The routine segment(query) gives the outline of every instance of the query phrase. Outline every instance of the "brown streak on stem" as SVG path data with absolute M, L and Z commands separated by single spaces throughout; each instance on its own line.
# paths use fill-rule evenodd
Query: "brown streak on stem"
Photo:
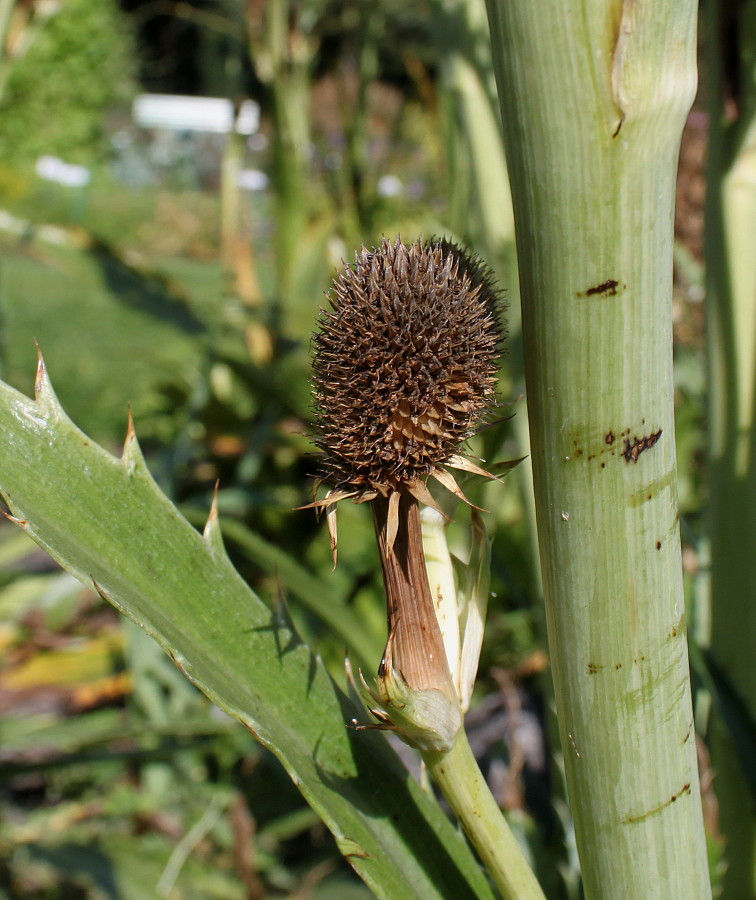
M 683 796 L 691 794 L 691 784 L 686 782 L 681 789 L 657 806 L 639 815 L 633 816 L 629 816 L 622 820 L 622 824 L 637 824 L 659 814 L 674 803 Z

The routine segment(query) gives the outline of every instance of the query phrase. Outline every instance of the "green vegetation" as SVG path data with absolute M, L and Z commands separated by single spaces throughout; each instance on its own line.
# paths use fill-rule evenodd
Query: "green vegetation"
M 443 234 L 470 244 L 494 269 L 508 300 L 508 350 L 499 383 L 500 419 L 471 440 L 471 455 L 495 464 L 529 455 L 502 483 L 467 477 L 462 489 L 479 506 L 492 544 L 490 595 L 480 670 L 466 726 L 475 755 L 548 900 L 706 895 L 708 878 L 723 900 L 750 900 L 756 744 L 748 637 L 752 468 L 735 472 L 718 448 L 749 427 L 730 390 L 735 372 L 708 387 L 704 373 L 701 234 L 678 220 L 673 307 L 670 311 L 672 150 L 690 92 L 664 120 L 665 213 L 652 214 L 626 184 L 616 205 L 586 202 L 579 215 L 524 189 L 570 185 L 585 199 L 643 159 L 634 187 L 659 163 L 660 133 L 626 119 L 627 166 L 593 144 L 584 109 L 573 133 L 566 101 L 554 109 L 552 137 L 506 129 L 519 230 L 526 332 L 522 333 L 513 228 L 484 2 L 385 3 L 385 15 L 363 16 L 346 2 L 184 3 L 162 13 L 213 81 L 261 100 L 263 142 L 242 149 L 242 164 L 270 175 L 266 191 L 238 194 L 237 245 L 221 259 L 221 202 L 208 158 L 185 154 L 178 169 L 152 172 L 153 181 L 124 186 L 107 151 L 106 113 L 130 96 L 135 71 L 156 73 L 156 57 L 134 60 L 132 30 L 117 25 L 115 5 L 68 0 L 9 68 L 0 142 L 0 375 L 0 490 L 25 527 L 0 523 L 0 898 L 313 898 L 317 900 L 494 895 L 469 847 L 434 799 L 402 770 L 395 749 L 425 784 L 413 752 L 346 724 L 371 720 L 344 668 L 344 653 L 372 686 L 387 626 L 373 526 L 365 506 L 339 504 L 339 566 L 333 570 L 326 526 L 307 509 L 312 481 L 310 339 L 333 269 L 382 237 Z M 686 696 L 683 628 L 674 634 L 674 680 L 640 672 L 633 708 L 607 691 L 587 700 L 581 691 L 609 680 L 580 666 L 624 645 L 628 622 L 594 596 L 583 610 L 587 579 L 643 572 L 639 644 L 686 607 L 707 855 L 698 839 L 693 730 L 679 760 L 674 746 L 628 775 L 641 732 L 668 739 L 657 714 L 672 686 Z M 554 479 L 548 460 L 573 454 L 561 445 L 564 421 L 641 420 L 650 406 L 671 437 L 673 391 L 682 540 L 682 587 L 675 527 L 646 554 L 644 530 L 672 517 L 674 503 L 625 507 L 625 494 L 640 490 L 651 443 L 632 464 L 617 456 L 606 496 L 581 461 Z M 522 98 L 570 88 L 546 42 L 569 32 L 550 26 L 529 46 L 498 23 L 497 40 L 512 41 L 500 87 L 505 115 L 529 116 Z M 575 285 L 606 283 L 613 265 L 654 283 L 636 299 L 646 324 L 579 313 L 557 301 Z M 737 210 L 750 133 L 743 123 L 723 133 L 708 176 L 724 211 Z M 753 333 L 723 291 L 722 260 L 734 271 L 748 254 L 714 231 L 710 235 L 707 301 L 717 303 L 723 335 Z M 445 531 L 458 580 L 471 578 L 463 563 L 487 544 L 476 515 L 438 494 L 452 521 Z M 682 764 L 689 788 L 670 803 L 675 835 L 662 814 L 648 817 L 624 842 L 609 803 L 646 809 Z M 35 156 L 48 151 L 91 166 L 92 182 L 81 195 L 34 177 Z M 34 395 L 34 338 L 39 343 L 60 403 Z M 687 155 L 698 137 L 687 133 L 677 197 L 683 211 L 690 182 L 703 177 Z M 626 248 L 649 231 L 633 223 L 645 210 L 660 232 L 639 258 Z M 717 412 L 712 471 L 704 465 L 706 399 Z M 726 94 L 713 64 L 702 70 L 716 110 Z M 712 374 L 737 360 L 716 339 L 711 346 Z M 672 441 L 657 472 L 674 496 Z M 131 436 L 121 464 L 130 407 L 151 482 Z M 561 223 L 571 235 L 568 249 L 543 244 Z M 517 56 L 528 48 L 525 69 L 542 80 L 523 88 Z M 718 600 L 709 608 L 707 584 L 710 545 Z M 585 347 L 598 344 L 616 363 L 601 368 Z M 202 540 L 207 522 L 216 483 L 219 520 Z M 625 731 L 613 732 L 612 703 L 621 707 Z M 737 357 L 738 379 L 749 380 L 748 354 Z M 655 863 L 690 881 L 664 882 Z M 527 369 L 533 448 L 523 400 Z M 144 136 L 135 137 L 132 152 L 146 160 Z M 23 530 L 65 564 L 62 572 Z M 674 382 L 668 363 L 674 311 Z M 611 745 L 607 769 L 592 761 Z
M 132 35 L 127 21 L 113 1 L 66 0 L 39 32 L 25 55 L 12 65 L 5 85 L 0 108 L 3 124 L 0 134 L 0 157 L 4 163 L 24 167 L 43 154 L 57 155 L 72 163 L 85 164 L 105 156 L 109 145 L 105 117 L 118 104 L 128 105 L 135 88 Z

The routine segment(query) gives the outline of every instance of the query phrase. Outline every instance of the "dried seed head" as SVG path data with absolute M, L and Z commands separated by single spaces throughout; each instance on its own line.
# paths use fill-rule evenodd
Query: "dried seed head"
M 485 266 L 447 241 L 404 243 L 383 239 L 380 248 L 358 252 L 355 264 L 336 277 L 329 297 L 333 312 L 324 312 L 314 342 L 315 400 L 318 432 L 317 445 L 324 451 L 323 476 L 339 493 L 355 494 L 357 500 L 367 500 L 403 487 L 419 492 L 428 475 L 437 474 L 442 463 L 453 464 L 460 447 L 475 431 L 493 400 L 502 332 L 496 310 L 498 297 Z

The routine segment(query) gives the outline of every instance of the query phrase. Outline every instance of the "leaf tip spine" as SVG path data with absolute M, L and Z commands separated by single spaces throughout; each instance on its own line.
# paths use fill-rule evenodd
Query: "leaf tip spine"
M 203 538 L 208 545 L 213 555 L 227 557 L 219 520 L 218 505 L 219 481 L 216 480 L 210 509 L 206 523 L 203 532 Z
M 95 591 L 101 598 L 107 602 L 112 604 L 113 602 L 110 596 L 106 592 L 98 583 L 92 574 L 90 573 L 90 578 L 92 582 L 93 587 Z
M 20 527 L 25 530 L 28 528 L 28 521 L 24 519 L 15 516 L 8 512 L 4 510 L 0 509 L 0 511 L 6 520 Z
M 39 404 L 48 412 L 53 412 L 62 414 L 62 409 L 52 386 L 45 362 L 38 342 L 34 338 L 37 358 L 37 364 L 34 385 L 34 399 Z
M 126 435 L 124 441 L 123 451 L 121 457 L 121 462 L 129 475 L 133 474 L 138 468 L 146 471 L 147 467 L 136 435 L 131 406 L 129 403 Z

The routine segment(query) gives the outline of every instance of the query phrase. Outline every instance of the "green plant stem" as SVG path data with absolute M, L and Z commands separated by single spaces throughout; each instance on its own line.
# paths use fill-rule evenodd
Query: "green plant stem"
M 490 875 L 505 900 L 543 900 L 544 895 L 519 845 L 488 787 L 473 755 L 464 728 L 460 728 L 451 750 L 444 752 L 424 752 L 422 756 L 428 770 L 460 822 Z
M 445 153 L 449 168 L 451 223 L 456 232 L 480 252 L 506 285 L 509 303 L 513 306 L 517 293 L 517 271 L 513 214 L 490 49 L 485 0 L 434 0 L 431 19 L 439 60 L 439 90 L 445 113 Z M 509 330 L 519 328 L 519 322 L 508 321 Z M 518 317 L 520 309 L 514 308 L 512 313 Z
M 279 302 L 287 301 L 295 257 L 299 250 L 307 219 L 306 197 L 307 151 L 309 144 L 309 75 L 314 49 L 305 27 L 298 28 L 305 16 L 291 0 L 273 0 L 262 6 L 265 26 L 264 43 L 269 62 L 258 72 L 268 84 L 271 96 L 271 112 L 273 124 L 272 183 L 276 199 L 276 257 L 277 287 L 280 293 Z M 251 48 L 251 59 L 256 60 L 255 48 Z
M 664 0 L 654 4 L 544 0 L 538 4 L 489 0 L 488 7 L 517 230 L 526 379 L 539 539 L 556 707 L 586 899 L 639 900 L 710 898 L 689 679 L 676 486 L 673 402 L 671 309 L 674 188 L 680 137 L 696 88 L 696 3 Z
M 227 137 L 221 166 L 220 217 L 221 258 L 225 277 L 230 280 L 234 273 L 234 267 L 236 248 L 244 237 L 242 227 L 242 193 L 239 184 L 239 176 L 243 163 L 243 138 L 236 130 L 236 113 L 233 126 Z
M 519 397 L 524 391 L 519 285 L 513 211 L 493 67 L 485 0 L 433 0 L 432 26 L 439 60 L 438 90 L 446 120 L 444 149 L 449 173 L 450 226 L 492 266 L 500 284 L 506 289 L 507 357 L 506 376 L 511 379 L 511 386 L 503 387 L 503 396 Z M 541 594 L 526 403 L 519 402 L 513 422 L 519 454 L 525 458 L 515 475 L 520 493 L 532 555 L 532 582 L 537 595 Z
M 756 262 L 753 251 L 756 216 L 756 53 L 753 38 L 756 25 L 756 2 L 726 4 L 717 0 L 706 5 L 710 116 L 706 212 L 706 284 L 709 398 L 709 520 L 711 555 L 710 651 L 719 671 L 752 719 L 756 721 L 756 655 L 753 650 L 756 625 L 754 536 L 756 532 L 756 319 Z M 722 897 L 726 900 L 745 900 L 756 895 L 756 824 L 753 801 L 747 802 L 749 782 L 740 759 L 735 735 L 715 704 L 707 735 L 716 777 L 714 783 L 719 809 L 719 830 L 724 838 L 726 866 L 722 880 Z M 735 80 L 733 65 L 739 65 L 739 77 Z

